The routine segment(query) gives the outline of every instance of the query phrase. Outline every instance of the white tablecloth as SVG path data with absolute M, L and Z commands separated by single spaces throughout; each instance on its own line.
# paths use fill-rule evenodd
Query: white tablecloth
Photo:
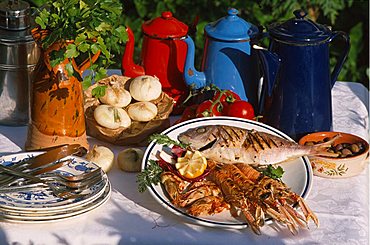
M 257 236 L 249 230 L 229 230 L 217 228 L 211 228 L 188 223 L 182 218 L 171 213 L 158 204 L 148 193 L 141 193 L 137 192 L 136 174 L 121 172 L 116 166 L 108 175 L 114 189 L 111 198 L 106 204 L 91 212 L 72 219 L 44 224 L 23 224 L 0 222 L 0 244 L 147 244 L 285 244 L 369 244 L 369 174 L 368 169 L 359 176 L 346 179 L 334 180 L 314 177 L 312 189 L 307 199 L 309 205 L 317 215 L 320 221 L 320 227 L 316 228 L 312 223 L 309 230 L 301 230 L 299 234 L 293 237 L 287 230 L 277 231 L 271 226 L 266 226 L 262 229 L 263 235 Z M 368 139 L 368 110 L 369 92 L 365 87 L 357 83 L 337 82 L 332 90 L 333 102 L 333 130 L 351 133 Z M 21 151 L 25 143 L 27 127 L 12 127 L 0 126 L 0 154 Z M 121 151 L 122 147 L 108 145 L 116 152 Z M 91 145 L 98 143 L 105 144 L 94 139 L 89 139 Z

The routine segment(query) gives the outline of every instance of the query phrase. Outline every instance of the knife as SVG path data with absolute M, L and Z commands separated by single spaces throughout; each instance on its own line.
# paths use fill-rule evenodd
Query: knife
M 27 167 L 28 169 L 32 169 L 40 167 L 44 165 L 49 164 L 68 156 L 79 153 L 83 150 L 80 144 L 72 144 L 70 145 L 63 145 L 45 152 L 41 154 L 29 159 L 26 161 Z
M 49 172 L 58 168 L 64 165 L 67 160 L 63 161 L 55 162 L 61 159 L 70 155 L 82 153 L 85 149 L 78 144 L 74 144 L 70 145 L 62 145 L 57 147 L 53 147 L 52 149 L 46 152 L 29 159 L 25 161 L 21 162 L 22 167 L 17 164 L 9 168 L 16 170 L 20 170 L 23 171 L 27 170 L 31 170 L 30 174 L 35 175 L 33 176 L 43 173 Z M 14 180 L 14 177 L 10 177 L 10 176 L 1 180 L 0 183 L 1 186 L 6 185 L 10 183 Z M 36 169 L 42 167 L 42 168 L 37 170 Z M 24 167 L 26 168 L 21 168 Z

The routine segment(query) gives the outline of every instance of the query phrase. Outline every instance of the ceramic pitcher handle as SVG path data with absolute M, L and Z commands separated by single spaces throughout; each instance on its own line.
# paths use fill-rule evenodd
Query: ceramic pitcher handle
M 345 42 L 345 46 L 343 51 L 332 73 L 331 74 L 331 86 L 333 87 L 338 77 L 340 71 L 349 52 L 350 46 L 350 39 L 348 34 L 344 32 L 340 31 L 336 31 L 335 33 L 334 31 L 328 42 L 334 41 L 333 40 L 338 37 L 342 37 Z

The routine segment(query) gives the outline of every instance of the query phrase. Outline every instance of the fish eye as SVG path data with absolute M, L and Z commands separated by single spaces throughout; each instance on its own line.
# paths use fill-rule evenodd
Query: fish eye
M 195 131 L 198 133 L 202 133 L 206 132 L 206 128 L 204 127 L 200 127 Z

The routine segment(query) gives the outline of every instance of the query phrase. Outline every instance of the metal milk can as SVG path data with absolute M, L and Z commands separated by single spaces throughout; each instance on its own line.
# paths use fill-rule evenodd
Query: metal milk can
M 0 109 L 0 124 L 7 125 L 18 126 L 27 124 L 29 119 L 30 95 L 31 74 L 38 60 L 40 52 L 31 35 L 31 20 L 30 6 L 27 2 L 14 0 L 0 2 Z

